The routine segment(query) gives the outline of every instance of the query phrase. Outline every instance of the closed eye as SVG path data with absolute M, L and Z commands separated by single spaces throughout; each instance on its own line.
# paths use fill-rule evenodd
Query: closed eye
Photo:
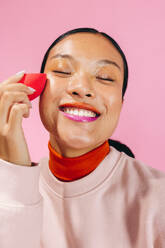
M 70 72 L 58 71 L 55 70 L 55 71 L 52 72 L 63 74 L 68 75 L 72 74 Z
M 96 77 L 98 79 L 108 81 L 112 81 L 113 83 L 114 80 L 110 78 L 108 78 Z

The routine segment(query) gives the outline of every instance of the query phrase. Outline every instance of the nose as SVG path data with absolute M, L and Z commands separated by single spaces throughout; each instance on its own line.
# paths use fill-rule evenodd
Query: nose
M 69 94 L 73 96 L 74 95 L 75 95 L 79 98 L 90 97 L 94 98 L 95 96 L 95 92 L 92 86 L 92 79 L 85 75 L 78 75 L 78 76 L 71 79 L 68 85 L 67 92 Z

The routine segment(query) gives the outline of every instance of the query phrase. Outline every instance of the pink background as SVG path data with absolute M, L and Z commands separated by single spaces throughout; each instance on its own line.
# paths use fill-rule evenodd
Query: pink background
M 137 1 L 127 0 L 105 0 L 101 1 L 91 0 L 78 1 L 70 0 L 62 0 L 58 1 L 52 0 L 43 1 L 39 0 L 33 0 L 23 1 L 15 0 L 13 1 L 1 0 L 0 7 L 0 37 L 1 42 L 0 51 L 0 65 L 1 69 L 0 78 L 0 82 L 19 71 L 24 70 L 28 73 L 39 72 L 42 59 L 46 50 L 49 46 L 60 34 L 71 29 L 81 27 L 92 27 L 108 33 L 111 36 L 117 41 L 123 50 L 127 58 L 129 67 L 129 77 L 128 86 L 125 97 L 125 101 L 118 126 L 114 134 L 111 138 L 117 139 L 129 146 L 135 154 L 136 158 L 148 165 L 156 168 L 165 171 L 164 146 L 165 148 L 165 113 L 164 109 L 165 103 L 165 26 L 165 1 L 156 0 Z M 42 124 L 40 120 L 38 108 L 38 98 L 32 102 L 33 106 L 29 119 L 23 119 L 23 124 L 32 160 L 37 161 L 42 157 L 49 155 L 47 145 L 49 136 Z

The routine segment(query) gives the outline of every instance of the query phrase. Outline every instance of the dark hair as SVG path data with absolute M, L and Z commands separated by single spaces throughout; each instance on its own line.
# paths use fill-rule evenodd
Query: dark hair
M 110 41 L 113 44 L 120 54 L 123 60 L 124 68 L 124 75 L 122 93 L 122 98 L 123 98 L 127 88 L 128 76 L 128 66 L 126 58 L 122 50 L 115 40 L 104 32 L 99 32 L 98 30 L 91 28 L 78 28 L 66 32 L 59 36 L 50 46 L 46 52 L 43 59 L 41 67 L 40 73 L 43 73 L 44 71 L 45 66 L 50 50 L 60 41 L 66 37 L 72 34 L 79 33 L 84 33 L 82 32 L 91 33 L 95 33 L 100 34 Z M 115 147 L 118 151 L 122 151 L 126 153 L 128 155 L 132 157 L 135 157 L 131 150 L 125 145 L 117 141 L 109 139 L 109 144 Z
M 120 142 L 116 140 L 108 139 L 108 141 L 109 145 L 115 147 L 118 151 L 126 153 L 128 156 L 135 158 L 135 156 L 129 147 L 124 144 L 123 144 Z

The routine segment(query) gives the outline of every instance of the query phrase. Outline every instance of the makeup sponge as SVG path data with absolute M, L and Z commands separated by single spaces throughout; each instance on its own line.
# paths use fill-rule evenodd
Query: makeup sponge
M 28 96 L 29 100 L 32 100 L 36 98 L 41 94 L 44 89 L 46 82 L 46 74 L 42 73 L 33 73 L 31 74 L 24 74 L 24 75 L 20 81 L 17 83 L 22 83 L 28 86 L 29 87 L 34 88 L 36 90 L 33 94 L 29 95 Z

